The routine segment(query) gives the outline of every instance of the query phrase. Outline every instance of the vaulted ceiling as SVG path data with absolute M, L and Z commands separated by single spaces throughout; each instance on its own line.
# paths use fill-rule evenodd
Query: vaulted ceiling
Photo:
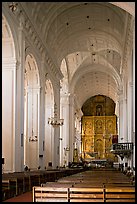
M 131 15 L 124 10 L 116 6 L 118 2 L 114 3 L 102 2 L 101 3 L 93 2 L 83 3 L 85 2 L 22 2 L 21 5 L 25 10 L 42 41 L 49 51 L 59 68 L 63 59 L 65 59 L 67 67 L 67 73 L 69 81 L 69 88 L 75 95 L 78 101 L 78 103 L 81 107 L 86 100 L 92 96 L 99 94 L 105 95 L 116 101 L 118 98 L 118 93 L 121 83 L 121 72 L 124 61 L 124 55 L 127 42 L 127 34 L 131 21 Z M 132 8 L 135 6 L 131 3 L 129 7 L 129 2 L 123 4 L 123 8 L 127 7 Z M 122 2 L 120 2 L 120 7 L 122 7 Z

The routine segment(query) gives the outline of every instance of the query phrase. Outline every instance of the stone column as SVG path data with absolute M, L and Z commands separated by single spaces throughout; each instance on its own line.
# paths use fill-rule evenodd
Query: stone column
M 133 165 L 135 168 L 135 21 L 134 19 L 133 34 L 133 61 L 132 59 L 133 63 L 133 66 L 132 64 L 133 68 L 133 105 L 132 103 L 133 107 L 133 117 L 132 115 L 133 119 L 133 130 L 132 139 L 134 148 L 133 149 Z
M 127 86 L 127 119 L 128 127 L 127 125 L 128 129 L 128 142 L 131 142 L 132 141 L 133 125 L 133 82 L 132 84 L 133 78 L 133 69 L 132 52 L 129 56 L 128 60 L 127 69 L 127 76 L 128 74 L 127 81 L 128 79 Z
M 16 146 L 15 145 L 15 126 L 16 102 L 16 62 L 15 60 L 11 61 L 13 60 L 6 61 L 8 60 L 2 62 L 2 157 L 4 158 L 5 162 L 3 166 L 4 166 L 4 172 L 11 172 L 15 171 L 15 150 Z M 21 148 L 20 146 L 20 142 L 19 144 L 19 148 Z
M 59 159 L 59 151 L 60 139 L 59 141 L 60 135 L 60 126 L 56 126 L 58 127 L 54 127 L 53 138 L 52 136 L 53 141 L 52 145 L 53 149 L 53 168 L 56 168 L 58 165 L 58 168 L 60 164 Z M 55 107 L 57 112 L 57 119 L 60 119 L 60 85 L 57 83 L 54 88 L 54 110 L 55 112 Z M 55 106 L 56 103 L 56 107 Z
M 41 71 L 39 76 L 41 80 L 40 81 L 40 87 L 41 85 L 39 92 L 39 166 L 42 168 L 40 169 L 44 169 L 46 165 L 45 164 L 45 77 L 44 70 L 42 73 L 42 71 L 44 68 L 44 61 L 42 61 L 41 67 Z
M 123 92 L 121 96 L 120 97 L 121 99 L 119 100 L 122 100 L 122 107 L 123 111 L 122 115 L 123 114 L 121 118 L 121 114 L 120 116 L 120 120 L 122 119 L 122 126 L 119 127 L 122 128 L 122 134 L 124 134 L 120 136 L 123 137 L 123 141 L 120 142 L 127 142 L 128 140 L 128 129 L 127 116 L 128 112 L 127 114 L 127 80 L 126 73 L 124 70 L 123 77 L 123 82 L 124 80 L 123 87 Z
M 42 158 L 40 155 L 43 155 L 43 140 L 42 135 L 40 130 L 42 129 L 40 127 L 41 117 L 42 119 L 41 114 L 41 103 L 40 99 L 41 95 L 40 96 L 41 92 L 41 87 L 35 87 L 34 90 L 34 97 L 35 95 L 34 101 L 35 99 L 34 109 L 36 110 L 35 113 L 34 117 L 35 121 L 35 125 L 34 123 L 35 129 L 33 130 L 37 133 L 36 134 L 38 141 L 38 154 L 36 158 L 39 160 L 35 162 L 37 163 L 37 168 L 39 165 L 41 169 L 42 165 L 43 156 Z M 37 150 L 36 151 L 37 153 Z
M 123 133 L 124 135 L 123 131 L 123 95 L 121 90 L 119 93 L 119 129 L 118 136 L 119 134 L 118 141 L 119 142 L 123 142 L 124 138 L 124 137 Z
M 74 139 L 75 133 L 75 117 L 74 102 L 74 96 L 72 93 L 70 96 L 70 108 L 69 112 L 70 110 L 69 114 L 70 128 L 69 142 L 70 146 L 69 159 L 70 162 L 74 161 L 73 160 L 73 150 L 74 146 L 73 145 L 75 141 Z
M 123 100 L 123 125 L 122 123 L 123 135 L 124 141 L 122 142 L 127 142 L 128 140 L 128 129 L 127 125 L 128 127 L 127 120 L 127 100 L 125 97 Z
M 53 164 L 52 158 L 54 157 L 52 156 L 53 152 L 52 146 L 53 140 L 52 142 L 53 138 L 54 134 L 53 135 L 54 131 L 54 130 L 52 126 L 48 124 L 48 118 L 51 118 L 53 115 L 52 116 L 53 112 L 53 106 L 52 108 L 51 104 L 47 104 L 45 101 L 45 136 L 44 134 L 45 138 L 44 136 L 45 140 L 45 144 L 44 157 L 44 164 L 46 167 L 47 168 L 49 164 L 49 162 L 52 162 Z M 45 96 L 46 98 L 46 93 Z
M 63 166 L 67 166 L 69 161 L 69 151 L 66 152 L 65 149 L 66 147 L 70 147 L 69 138 L 69 125 L 70 127 L 69 118 L 69 95 L 64 95 L 62 96 L 61 97 L 61 118 L 64 119 L 64 125 L 60 127 L 60 138 L 61 136 L 60 145 L 60 165 Z
M 133 100 L 132 102 L 133 98 L 133 87 L 131 82 L 129 82 L 128 85 L 128 92 L 127 107 L 127 126 L 128 130 L 127 135 L 128 135 L 127 142 L 134 142 L 132 141 L 133 129 L 133 119 L 132 121 L 133 117 Z M 132 154 L 129 158 L 125 159 L 126 161 L 124 162 L 128 162 L 128 167 L 129 165 L 132 169 L 133 165 L 133 156 Z
M 20 16 L 20 24 L 18 30 L 18 34 L 19 52 L 19 57 L 17 65 L 16 76 L 16 104 L 15 121 L 16 119 L 15 126 L 15 146 L 14 153 L 15 163 L 14 170 L 17 171 L 23 171 L 24 169 L 24 149 L 23 140 L 22 142 L 24 135 L 24 79 L 25 61 L 25 39 L 23 31 L 23 20 L 24 22 L 23 16 Z

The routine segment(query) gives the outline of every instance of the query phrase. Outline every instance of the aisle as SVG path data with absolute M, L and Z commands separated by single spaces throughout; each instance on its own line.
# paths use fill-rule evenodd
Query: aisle
M 28 192 L 27 192 L 18 196 L 8 199 L 2 202 L 32 202 L 33 201 L 32 196 L 32 191 Z

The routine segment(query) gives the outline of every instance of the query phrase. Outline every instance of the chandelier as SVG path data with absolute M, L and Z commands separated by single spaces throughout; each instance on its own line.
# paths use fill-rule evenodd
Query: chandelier
M 37 136 L 38 135 L 34 135 L 34 132 L 32 128 L 32 134 L 29 138 L 29 142 L 34 142 L 38 141 Z
M 52 125 L 54 127 L 58 127 L 63 125 L 64 123 L 64 119 L 58 119 L 57 116 L 57 106 L 55 102 L 54 107 L 54 117 L 48 118 L 48 124 Z
M 16 11 L 18 4 L 19 3 L 13 2 L 10 4 L 9 3 L 9 7 L 12 12 Z
M 65 152 L 66 151 L 70 151 L 70 147 L 69 146 L 65 146 L 67 147 L 64 147 Z

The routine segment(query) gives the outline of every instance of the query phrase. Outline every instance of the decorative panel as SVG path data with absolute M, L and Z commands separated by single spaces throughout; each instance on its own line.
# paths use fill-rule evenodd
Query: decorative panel
M 115 158 L 114 154 L 111 153 L 110 150 L 112 144 L 112 140 L 114 135 L 116 136 L 117 135 L 116 122 L 116 116 L 83 116 L 82 121 L 82 158 L 84 159 L 88 159 L 92 160 L 97 159 L 106 159 L 115 160 Z

